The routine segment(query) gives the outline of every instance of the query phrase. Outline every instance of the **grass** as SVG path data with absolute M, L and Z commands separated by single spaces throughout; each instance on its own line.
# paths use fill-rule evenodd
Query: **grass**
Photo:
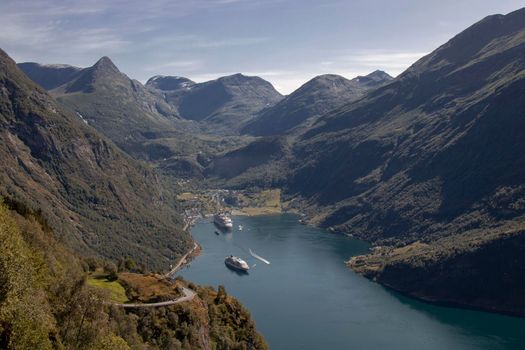
M 110 295 L 111 300 L 115 302 L 121 303 L 125 303 L 129 301 L 128 297 L 126 296 L 126 292 L 123 286 L 117 281 L 110 281 L 106 278 L 100 278 L 88 277 L 87 284 L 94 287 L 104 289 L 108 291 Z
M 235 215 L 240 215 L 253 216 L 264 215 L 277 214 L 281 213 L 281 212 L 280 208 L 270 207 L 265 207 L 261 208 L 257 207 L 243 207 L 242 209 L 238 210 L 236 209 L 232 210 L 232 214 Z
M 163 278 L 159 275 L 152 274 L 146 275 L 131 273 L 120 273 L 119 278 L 129 291 L 130 298 L 134 301 L 146 303 L 173 299 L 181 296 L 177 289 L 177 284 L 169 281 Z
M 189 200 L 197 199 L 200 198 L 196 195 L 192 193 L 188 192 L 185 192 L 178 195 L 177 194 L 177 199 L 182 201 Z
M 257 193 L 243 194 L 239 196 L 243 206 L 238 210 L 233 210 L 233 215 L 247 215 L 251 216 L 260 215 L 274 214 L 283 212 L 280 199 L 281 195 L 281 189 L 269 189 Z

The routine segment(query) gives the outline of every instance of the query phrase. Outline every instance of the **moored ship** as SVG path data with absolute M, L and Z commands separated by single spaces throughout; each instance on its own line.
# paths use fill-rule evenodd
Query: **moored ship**
M 214 223 L 218 226 L 223 228 L 230 229 L 233 227 L 233 223 L 230 217 L 226 214 L 222 213 L 223 214 L 218 214 L 214 215 Z
M 243 260 L 239 258 L 232 255 L 226 257 L 225 262 L 226 266 L 232 269 L 243 272 L 247 272 L 249 269 L 249 265 Z

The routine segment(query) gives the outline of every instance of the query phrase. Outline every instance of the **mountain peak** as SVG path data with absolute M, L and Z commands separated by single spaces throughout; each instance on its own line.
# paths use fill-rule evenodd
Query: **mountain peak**
M 363 87 L 371 88 L 375 88 L 387 83 L 393 80 L 393 77 L 387 73 L 381 70 L 376 70 L 365 76 L 359 76 L 353 79 L 352 78 L 352 82 L 356 83 Z
M 116 66 L 109 57 L 105 56 L 103 56 L 92 66 L 97 70 L 101 70 L 112 71 L 120 73 L 119 69 Z
M 195 82 L 187 78 L 179 76 L 169 76 L 157 75 L 150 78 L 146 83 L 146 87 L 151 88 L 157 89 L 163 91 L 173 91 L 178 90 L 182 88 L 188 88 L 195 84 Z
M 130 80 L 123 74 L 122 74 L 109 57 L 103 56 L 91 67 L 81 70 L 74 80 L 72 80 L 62 87 L 56 89 L 66 93 L 81 92 L 93 92 L 96 84 L 114 85 L 118 81 L 125 79 Z
M 366 76 L 366 77 L 371 78 L 375 80 L 379 80 L 386 81 L 393 80 L 393 77 L 391 76 L 387 73 L 381 70 L 376 70 L 371 73 L 367 75 Z
M 323 74 L 321 75 L 315 76 L 315 77 L 309 80 L 306 84 L 313 82 L 320 81 L 336 81 L 340 80 L 343 81 L 347 81 L 349 80 L 340 75 L 334 74 Z
M 237 73 L 230 75 L 221 77 L 216 80 L 221 81 L 233 81 L 240 82 L 250 80 L 259 77 L 253 77 L 247 76 L 241 73 Z

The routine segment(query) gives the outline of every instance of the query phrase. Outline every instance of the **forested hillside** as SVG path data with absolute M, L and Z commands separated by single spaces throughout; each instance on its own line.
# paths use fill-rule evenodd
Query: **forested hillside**
M 141 309 L 124 309 L 113 305 L 109 293 L 104 289 L 93 287 L 86 283 L 87 272 L 94 267 L 94 260 L 79 259 L 54 238 L 54 234 L 43 217 L 20 203 L 8 199 L 7 204 L 0 204 L 0 311 L 0 348 L 9 349 L 132 349 L 267 349 L 265 342 L 257 332 L 248 312 L 234 299 L 226 294 L 223 288 L 218 292 L 213 289 L 190 285 L 199 294 L 193 301 L 168 307 Z

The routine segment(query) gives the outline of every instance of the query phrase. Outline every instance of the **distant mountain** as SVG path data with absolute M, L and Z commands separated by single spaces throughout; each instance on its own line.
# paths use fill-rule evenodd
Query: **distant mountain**
M 182 220 L 176 213 L 175 200 L 153 170 L 132 160 L 124 154 L 109 140 L 84 123 L 75 113 L 65 110 L 44 90 L 31 81 L 4 52 L 0 51 L 0 154 L 3 170 L 0 175 L 0 194 L 22 203 L 36 211 L 41 210 L 43 216 L 59 236 L 60 240 L 85 257 L 91 255 L 115 259 L 131 257 L 145 267 L 158 270 L 166 269 L 173 258 L 182 255 L 191 244 L 191 238 L 182 229 Z M 82 74 L 66 87 L 75 91 L 86 91 L 93 82 L 79 83 L 88 74 Z M 117 74 L 111 66 L 101 62 L 108 69 Z
M 162 76 L 158 75 L 149 79 L 146 83 L 146 87 L 162 91 L 173 91 L 191 87 L 196 84 L 196 83 L 191 80 L 187 78 L 176 76 Z
M 222 151 L 231 144 L 243 143 L 242 140 L 223 140 L 221 136 L 201 136 L 205 127 L 194 121 L 180 118 L 176 107 L 166 102 L 163 89 L 171 93 L 176 84 L 192 83 L 188 79 L 175 77 L 153 77 L 148 83 L 147 90 L 140 82 L 131 79 L 121 72 L 108 57 L 103 57 L 91 67 L 82 69 L 75 74 L 72 79 L 50 91 L 63 106 L 75 112 L 79 119 L 95 128 L 113 141 L 123 150 L 134 158 L 155 162 L 168 176 L 183 177 L 202 177 L 202 168 L 197 159 L 198 154 L 209 154 Z
M 368 91 L 385 84 L 392 80 L 391 76 L 381 71 L 376 71 L 366 76 L 349 80 L 341 76 L 329 74 L 315 77 L 272 107 L 265 109 L 251 122 L 243 128 L 242 132 L 260 136 L 282 134 L 287 132 L 309 119 L 318 116 L 325 114 L 329 111 L 361 97 Z
M 182 118 L 203 122 L 208 125 L 210 130 L 230 131 L 239 129 L 242 124 L 251 119 L 262 109 L 273 105 L 282 99 L 282 95 L 274 89 L 270 83 L 258 77 L 250 77 L 239 74 L 222 77 L 216 80 L 196 84 L 183 78 L 175 77 L 151 78 L 146 85 L 151 90 L 160 91 L 168 103 L 175 107 Z M 182 83 L 182 88 L 171 90 L 172 87 Z
M 72 66 L 63 64 L 58 64 L 44 65 L 32 62 L 27 62 L 25 63 L 19 63 L 18 66 L 23 72 L 35 82 L 47 90 L 51 90 L 72 80 L 82 69 L 82 68 Z
M 121 72 L 108 57 L 103 57 L 91 67 L 85 68 L 76 74 L 72 80 L 50 91 L 63 105 L 76 112 L 81 118 L 111 139 L 121 148 L 135 157 L 148 159 L 153 158 L 166 157 L 165 152 L 157 145 L 149 145 L 150 140 L 154 139 L 161 135 L 176 134 L 175 124 L 178 119 L 177 111 L 163 100 L 146 89 L 140 82 L 131 79 Z
M 351 80 L 360 86 L 366 89 L 373 89 L 383 85 L 393 80 L 392 76 L 385 72 L 380 70 L 375 70 L 375 71 L 365 76 L 359 76 Z

